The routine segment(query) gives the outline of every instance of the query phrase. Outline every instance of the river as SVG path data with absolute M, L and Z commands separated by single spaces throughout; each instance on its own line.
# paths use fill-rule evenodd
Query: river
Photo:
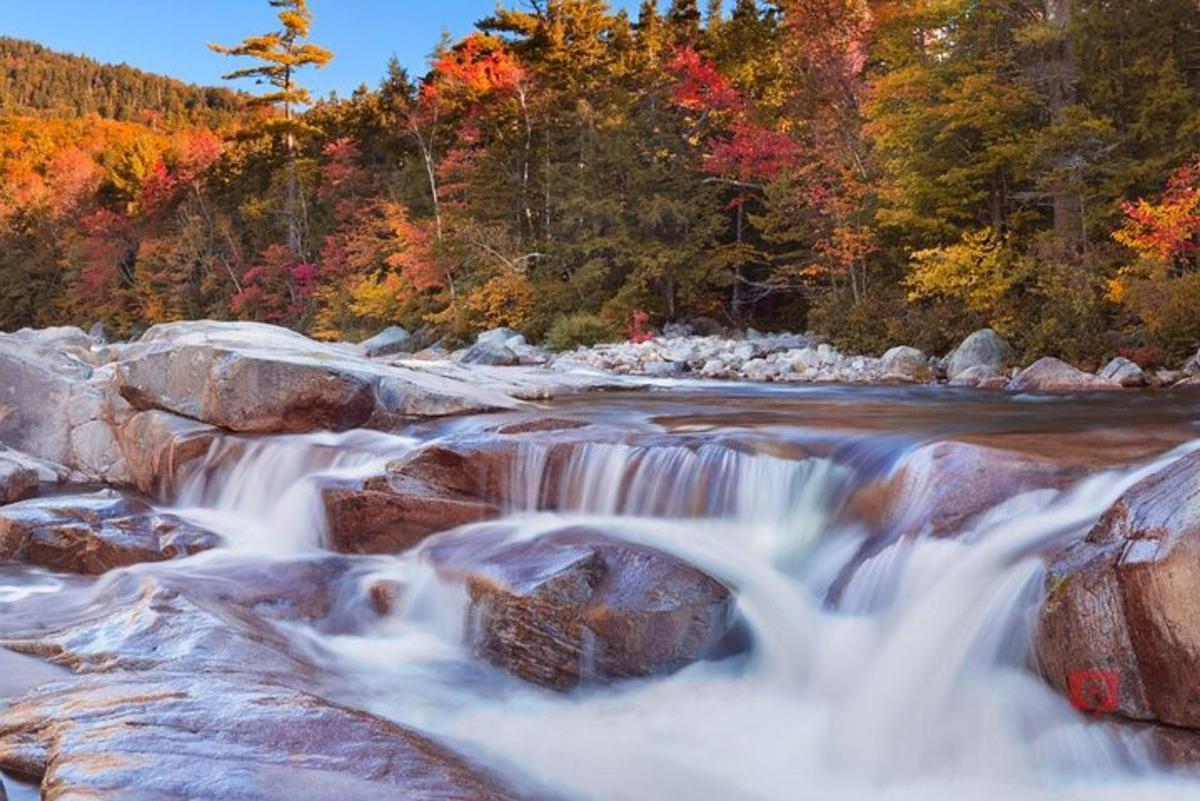
M 1043 555 L 1082 536 L 1125 489 L 1200 444 L 1200 405 L 1195 396 L 1149 393 L 1050 399 L 941 388 L 853 388 L 662 382 L 638 391 L 585 394 L 526 411 L 440 419 L 389 433 L 367 431 L 227 439 L 178 473 L 160 505 L 223 536 L 224 547 L 184 559 L 136 566 L 90 580 L 5 564 L 0 574 L 3 631 L 51 626 L 64 609 L 97 609 L 127 581 L 203 586 L 328 563 L 328 536 L 320 490 L 327 482 L 367 476 L 426 443 L 485 439 L 498 428 L 549 417 L 579 425 L 519 435 L 515 468 L 504 480 L 503 519 L 433 536 L 406 554 L 341 557 L 335 602 L 318 618 L 260 614 L 261 607 L 240 607 L 222 618 L 315 670 L 304 680 L 321 696 L 416 729 L 548 796 L 594 801 L 954 800 L 1200 798 L 1200 783 L 1160 763 L 1142 730 L 1077 711 L 1037 675 L 1031 663 L 1032 626 L 1043 591 Z M 554 693 L 514 678 L 474 657 L 465 589 L 434 568 L 429 554 L 439 541 L 483 530 L 509 544 L 570 526 L 584 526 L 682 558 L 735 590 L 745 646 L 725 657 L 702 660 L 665 675 Z M 924 471 L 931 448 L 946 441 L 990 448 L 1047 465 L 1042 487 L 999 488 L 984 509 L 935 532 L 930 505 L 948 503 Z M 128 619 L 70 647 L 97 659 L 148 646 L 121 628 L 140 625 Z M 0 698 L 63 674 L 62 669 L 21 656 L 5 663 Z M 164 649 L 220 649 L 211 630 L 159 633 Z M 398 589 L 399 601 L 381 615 L 366 590 L 382 581 Z M 910 494 L 903 502 L 878 500 L 878 486 Z M 36 790 L 10 781 L 10 798 L 36 797 Z

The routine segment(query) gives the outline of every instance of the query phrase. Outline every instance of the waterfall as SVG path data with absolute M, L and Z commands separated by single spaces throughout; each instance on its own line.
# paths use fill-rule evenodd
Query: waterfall
M 338 434 L 327 433 L 253 438 L 226 437 L 214 441 L 205 457 L 187 465 L 177 482 L 178 490 L 172 504 L 174 511 L 222 535 L 231 546 L 252 550 L 291 553 L 318 549 L 326 539 L 325 512 L 320 487 L 331 482 L 362 478 L 382 471 L 388 462 L 416 447 L 413 439 L 370 431 L 352 431 Z
M 834 526 L 832 512 L 855 481 L 853 471 L 824 459 L 787 460 L 713 444 L 700 447 L 577 445 L 546 508 L 525 510 L 505 523 L 509 539 L 529 539 L 568 525 L 584 525 L 676 555 L 737 588 L 740 611 L 754 642 L 751 656 L 734 662 L 698 663 L 673 675 L 560 697 L 500 679 L 473 664 L 465 651 L 448 653 L 462 627 L 447 626 L 446 604 L 461 611 L 466 603 L 424 571 L 419 553 L 403 556 L 412 592 L 399 615 L 373 630 L 319 642 L 363 684 L 347 689 L 347 700 L 449 738 L 534 777 L 565 797 L 609 801 L 650 801 L 682 797 L 782 801 L 798 798 L 956 800 L 1200 798 L 1200 790 L 1158 767 L 1143 736 L 1084 718 L 1026 668 L 1032 613 L 1040 599 L 1041 551 L 1082 535 L 1126 489 L 1196 445 L 1188 446 L 1135 469 L 1100 473 L 1065 491 L 1037 491 L 1008 500 L 975 521 L 955 539 L 900 539 L 855 568 L 850 547 L 863 532 Z M 837 608 L 823 604 L 821 584 L 780 568 L 795 531 L 807 543 L 804 560 L 832 559 L 856 571 L 850 588 Z M 533 478 L 552 460 L 533 449 L 525 462 L 524 487 L 546 488 Z M 401 652 L 407 657 L 401 684 L 389 667 Z
M 736 521 L 735 534 L 743 546 L 752 549 L 778 564 L 795 563 L 816 543 L 844 502 L 855 471 L 828 458 L 787 459 L 718 442 L 690 446 L 661 444 L 583 443 L 572 446 L 564 463 L 549 459 L 551 446 L 532 442 L 519 449 L 511 492 L 516 509 L 531 512 L 546 510 L 611 517 L 685 518 L 698 521 Z
M 1200 789 L 1156 763 L 1145 735 L 1079 714 L 1028 668 L 1032 619 L 1041 599 L 1043 553 L 1082 536 L 1125 490 L 1199 444 L 1189 444 L 1134 468 L 1099 472 L 1066 488 L 1020 492 L 937 539 L 920 532 L 883 542 L 846 513 L 854 493 L 874 487 L 890 466 L 929 437 L 894 433 L 844 435 L 838 447 L 808 450 L 762 449 L 760 440 L 729 431 L 677 434 L 639 430 L 626 441 L 588 442 L 586 433 L 520 437 L 507 481 L 505 518 L 483 525 L 513 542 L 579 525 L 660 550 L 696 566 L 732 587 L 752 647 L 736 658 L 693 664 L 671 675 L 559 695 L 525 684 L 477 659 L 463 641 L 470 626 L 466 588 L 436 572 L 421 547 L 395 556 L 353 557 L 350 625 L 331 627 L 302 620 L 276 623 L 307 659 L 328 669 L 321 691 L 346 704 L 419 728 L 533 780 L 562 798 L 602 801 L 658 801 L 677 798 L 766 801 L 797 799 L 953 801 L 966 797 L 1000 800 L 1200 798 Z M 321 487 L 373 474 L 421 444 L 416 438 L 367 432 L 259 438 L 225 437 L 179 476 L 175 509 L 222 534 L 241 559 L 282 553 L 300 559 L 319 553 L 324 533 Z M 381 580 L 398 587 L 398 602 L 384 615 L 367 606 L 367 590 Z M 836 576 L 844 582 L 837 596 L 826 593 Z M 918 482 L 929 466 L 915 459 Z

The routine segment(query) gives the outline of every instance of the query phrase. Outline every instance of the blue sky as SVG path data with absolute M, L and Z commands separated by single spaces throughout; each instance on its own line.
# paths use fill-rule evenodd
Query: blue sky
M 208 40 L 230 45 L 248 34 L 265 32 L 274 28 L 274 13 L 265 0 L 13 0 L 0 0 L 0 35 L 36 40 L 56 50 L 85 54 L 100 61 L 126 64 L 202 84 L 220 84 L 220 75 L 231 68 L 230 60 L 206 49 Z M 322 71 L 309 73 L 306 81 L 316 96 L 334 89 L 345 96 L 363 81 L 373 86 L 383 76 L 388 59 L 394 54 L 415 76 L 425 72 L 427 56 L 444 30 L 457 37 L 470 31 L 474 22 L 495 10 L 494 0 L 308 0 L 315 16 L 313 40 L 335 51 L 335 60 Z M 637 0 L 610 0 L 614 6 L 636 11 Z M 254 84 L 247 82 L 243 87 L 253 91 Z

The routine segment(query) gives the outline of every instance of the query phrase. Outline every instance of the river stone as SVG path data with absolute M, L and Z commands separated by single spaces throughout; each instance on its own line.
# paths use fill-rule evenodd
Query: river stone
M 1196 678 L 1200 673 L 1200 490 L 1200 453 L 1191 453 L 1132 487 L 1110 508 L 1085 538 L 1052 558 L 1046 575 L 1047 596 L 1040 614 L 1040 625 L 1036 642 L 1039 666 L 1050 683 L 1067 693 L 1072 673 L 1097 669 L 1115 671 L 1119 683 L 1118 712 L 1133 719 L 1152 719 L 1175 726 L 1200 727 L 1200 695 L 1196 691 Z
M 896 380 L 910 382 L 921 382 L 929 380 L 933 376 L 929 366 L 929 359 L 921 350 L 907 346 L 897 346 L 887 351 L 883 356 L 879 365 L 885 380 Z
M 1116 383 L 1123 387 L 1138 387 L 1146 385 L 1147 379 L 1141 367 L 1127 358 L 1118 356 L 1113 359 L 1098 373 L 1099 377 Z
M 374 336 L 360 343 L 359 347 L 367 357 L 375 357 L 391 355 L 402 353 L 410 353 L 415 349 L 416 339 L 405 329 L 398 326 L 390 326 Z
M 562 692 L 585 682 L 607 682 L 668 672 L 715 653 L 734 625 L 735 597 L 725 585 L 682 561 L 656 549 L 631 543 L 582 526 L 562 529 L 531 540 L 509 541 L 504 527 L 474 529 L 431 542 L 426 553 L 443 575 L 464 580 L 470 600 L 471 645 L 482 658 L 527 681 Z
M 220 538 L 173 515 L 157 512 L 143 502 L 106 490 L 92 495 L 55 497 L 23 501 L 0 508 L 0 560 L 17 560 L 61 571 L 86 574 L 97 574 L 143 562 L 162 561 L 191 554 L 217 546 Z
M 1012 347 L 992 329 L 981 329 L 969 335 L 947 358 L 946 372 L 948 378 L 952 380 L 968 369 L 974 367 L 990 368 L 998 374 L 1012 355 Z
M 366 713 L 339 706 L 307 693 L 254 681 L 206 676 L 117 674 L 82 678 L 48 687 L 0 712 L 0 770 L 40 782 L 44 798 L 98 801 L 229 799 L 244 801 L 279 801 L 299 799 L 438 801 L 508 801 L 531 796 L 511 790 L 500 780 L 417 732 Z
M 1121 385 L 1115 381 L 1105 379 L 1079 369 L 1053 357 L 1044 357 L 1023 370 L 1009 383 L 1008 389 L 1017 392 L 1041 392 L 1046 393 L 1109 390 L 1119 389 Z

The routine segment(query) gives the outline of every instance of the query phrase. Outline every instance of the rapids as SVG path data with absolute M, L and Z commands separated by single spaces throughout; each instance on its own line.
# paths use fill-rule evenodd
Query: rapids
M 961 799 L 1200 799 L 1200 782 L 1159 763 L 1143 731 L 1078 713 L 1030 669 L 1031 619 L 1042 593 L 1042 555 L 1083 535 L 1126 488 L 1200 444 L 1200 408 L 1193 399 L 1169 394 L 1045 400 L 942 389 L 783 388 L 677 382 L 638 392 L 584 395 L 529 412 L 469 416 L 415 425 L 403 431 L 226 438 L 174 477 L 163 506 L 222 535 L 227 547 L 193 557 L 116 572 L 198 583 L 216 581 L 250 565 L 291 565 L 328 559 L 321 483 L 375 473 L 425 442 L 487 436 L 500 424 L 546 415 L 589 423 L 585 428 L 519 435 L 516 467 L 507 479 L 501 525 L 507 540 L 530 539 L 568 524 L 583 523 L 680 557 L 734 588 L 750 648 L 731 658 L 699 662 L 671 675 L 557 694 L 526 684 L 476 660 L 464 644 L 470 633 L 464 588 L 437 577 L 423 545 L 397 556 L 347 556 L 334 610 L 323 620 L 284 619 L 256 621 L 318 672 L 314 692 L 435 735 L 452 747 L 562 798 L 595 801 L 787 801 L 810 799 L 957 801 Z M 922 446 L 949 439 L 1051 457 L 1064 466 L 1063 486 L 1019 492 L 990 507 L 952 535 L 882 533 L 852 511 L 861 492 L 885 480 Z M 56 593 L 99 595 L 116 580 L 111 574 L 92 582 L 7 566 L 0 574 L 0 610 Z M 383 616 L 366 603 L 366 588 L 383 579 L 403 588 L 399 605 Z M 566 443 L 566 461 L 547 458 Z

